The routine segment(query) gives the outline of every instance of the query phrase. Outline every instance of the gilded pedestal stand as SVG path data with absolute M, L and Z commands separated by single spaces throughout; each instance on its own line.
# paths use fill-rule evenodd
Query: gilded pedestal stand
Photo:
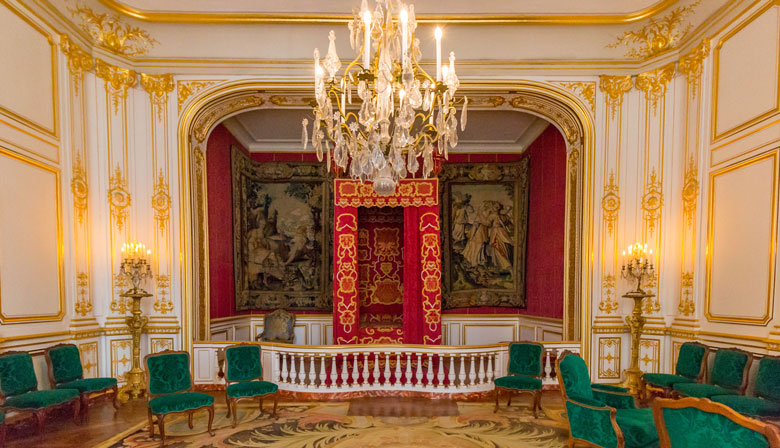
M 640 395 L 643 373 L 639 367 L 639 346 L 642 333 L 646 320 L 642 313 L 643 299 L 654 297 L 655 295 L 642 289 L 642 281 L 647 277 L 655 276 L 654 267 L 648 257 L 652 254 L 652 250 L 647 251 L 647 245 L 637 244 L 628 247 L 627 252 L 623 252 L 623 256 L 627 257 L 621 271 L 621 277 L 631 281 L 636 281 L 636 289 L 625 294 L 621 297 L 629 298 L 634 300 L 633 313 L 625 318 L 631 334 L 631 361 L 630 366 L 625 372 L 624 387 L 628 388 L 630 393 L 634 395 Z
M 151 253 L 141 244 L 134 243 L 130 245 L 126 244 L 122 247 L 122 251 L 125 256 L 121 264 L 120 275 L 129 280 L 133 287 L 119 296 L 132 299 L 131 315 L 126 321 L 132 336 L 132 368 L 125 374 L 126 384 L 120 389 L 118 394 L 120 401 L 125 402 L 131 398 L 135 399 L 141 397 L 145 388 L 144 372 L 140 364 L 140 345 L 141 336 L 148 322 L 148 317 L 142 316 L 141 305 L 142 299 L 153 295 L 138 287 L 144 280 L 152 278 L 151 269 L 145 258 Z

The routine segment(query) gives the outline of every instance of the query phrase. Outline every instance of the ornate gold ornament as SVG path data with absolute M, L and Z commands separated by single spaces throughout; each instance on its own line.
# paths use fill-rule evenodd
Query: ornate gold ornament
M 110 187 L 108 194 L 108 200 L 111 216 L 115 221 L 118 230 L 121 231 L 128 216 L 128 209 L 131 204 L 131 196 L 128 190 L 128 185 L 127 180 L 123 175 L 122 171 L 118 163 L 115 172 L 109 177 Z
M 141 73 L 140 76 L 142 86 L 147 93 L 149 93 L 153 109 L 156 110 L 158 120 L 162 120 L 162 112 L 168 100 L 168 94 L 174 89 L 175 85 L 173 81 L 173 75 L 169 74 L 153 75 Z
M 157 221 L 160 232 L 164 232 L 168 222 L 171 203 L 171 199 L 169 193 L 168 186 L 161 168 L 158 177 L 154 187 L 154 194 L 152 198 L 152 206 L 155 211 L 155 220 Z
M 694 314 L 695 310 L 695 304 L 692 298 L 693 292 L 693 281 L 694 277 L 692 272 L 683 272 L 681 276 L 681 298 L 678 306 L 678 310 L 682 315 L 687 316 Z
M 657 177 L 655 168 L 653 168 L 642 199 L 643 218 L 647 222 L 651 237 L 659 218 L 663 202 L 662 186 Z
M 111 310 L 120 314 L 125 314 L 129 309 L 129 305 L 126 298 L 119 296 L 121 294 L 128 288 L 130 284 L 127 278 L 118 274 L 113 274 L 113 286 L 115 293 L 112 297 L 110 305 Z
M 602 75 L 599 79 L 599 87 L 602 92 L 605 93 L 605 102 L 610 111 L 612 119 L 613 118 L 622 105 L 623 97 L 626 92 L 630 91 L 633 86 L 631 75 L 621 76 L 616 76 Z
M 75 10 L 71 9 L 72 15 L 81 17 L 80 28 L 87 33 L 95 44 L 121 56 L 136 56 L 145 54 L 152 47 L 158 43 L 155 39 L 151 38 L 147 31 L 121 22 L 119 15 L 101 14 L 95 13 L 91 8 L 84 6 L 78 6 Z
M 599 310 L 607 314 L 614 312 L 619 308 L 619 304 L 614 298 L 616 282 L 615 276 L 611 274 L 607 274 L 602 281 L 602 287 L 604 291 L 604 297 L 599 304 Z
M 556 123 L 559 124 L 566 139 L 570 144 L 577 142 L 581 137 L 579 128 L 575 119 L 564 111 L 563 109 L 558 107 L 548 100 L 540 97 L 523 95 L 514 97 L 510 101 L 510 105 L 515 108 L 524 109 L 536 112 L 549 118 Z
M 590 107 L 591 112 L 595 114 L 595 103 L 596 83 L 591 81 L 577 81 L 573 82 L 565 81 L 561 81 L 557 83 L 571 91 L 581 98 L 585 100 Z M 473 99 L 468 100 L 471 107 Z
M 78 298 L 75 307 L 75 312 L 81 316 L 85 316 L 91 311 L 93 307 L 88 295 L 89 291 L 89 283 L 88 274 L 83 272 L 79 272 L 76 277 L 77 296 Z
M 136 87 L 137 83 L 137 73 L 133 70 L 122 68 L 108 63 L 96 58 L 96 75 L 105 81 L 107 95 L 110 95 L 114 109 L 114 113 L 118 113 L 119 99 L 126 100 L 128 88 Z
M 668 84 L 675 74 L 675 62 L 670 63 L 657 69 L 637 75 L 636 83 L 636 87 L 644 92 L 646 101 L 650 101 L 654 114 L 657 110 L 658 101 L 663 98 L 666 93 Z
M 71 183 L 71 189 L 73 197 L 74 205 L 79 223 L 82 223 L 87 211 L 88 203 L 88 186 L 86 176 L 86 170 L 84 161 L 81 159 L 81 155 L 77 151 L 73 164 L 73 171 Z
M 699 183 L 697 179 L 697 169 L 693 155 L 690 156 L 685 172 L 682 194 L 684 210 L 684 221 L 689 227 L 693 224 L 699 188 Z
M 710 49 L 710 43 L 709 39 L 703 39 L 700 45 L 696 47 L 688 53 L 680 58 L 678 65 L 679 72 L 684 73 L 691 88 L 692 97 L 695 98 L 697 94 L 700 82 L 704 59 L 708 56 Z
M 213 108 L 209 108 L 207 112 L 197 117 L 194 123 L 194 137 L 201 143 L 205 141 L 209 131 L 212 127 L 219 119 L 232 113 L 241 110 L 254 107 L 259 107 L 265 103 L 265 98 L 259 94 L 242 96 L 237 99 L 233 99 L 229 98 L 223 101 Z
M 634 48 L 630 48 L 624 55 L 630 58 L 649 58 L 668 50 L 676 47 L 690 30 L 692 25 L 681 26 L 684 19 L 692 13 L 701 0 L 697 1 L 687 6 L 675 8 L 668 14 L 660 19 L 650 18 L 647 24 L 638 30 L 627 31 L 618 37 L 616 42 L 606 46 L 610 48 L 616 48 L 623 44 L 629 47 L 634 44 L 638 45 Z
M 177 94 L 178 112 L 181 112 L 183 105 L 187 100 L 191 96 L 198 93 L 206 88 L 221 82 L 221 80 L 215 80 L 211 81 L 178 81 L 176 85 L 177 89 Z
M 620 373 L 621 337 L 603 337 L 599 339 L 599 369 L 598 374 L 600 379 L 620 379 Z
M 615 224 L 620 206 L 619 187 L 615 182 L 614 177 L 614 172 L 610 171 L 609 181 L 607 185 L 604 186 L 604 193 L 602 199 L 602 218 L 610 235 L 613 233 Z
M 156 277 L 157 283 L 158 296 L 153 305 L 154 309 L 162 314 L 166 314 L 168 312 L 173 310 L 173 304 L 169 297 L 170 277 L 167 275 L 159 275 Z
M 75 95 L 78 95 L 80 83 L 83 78 L 83 73 L 92 70 L 95 64 L 94 60 L 91 55 L 85 52 L 66 35 L 62 34 L 60 37 L 60 48 L 63 53 L 68 59 L 68 67 L 70 72 L 73 77 Z

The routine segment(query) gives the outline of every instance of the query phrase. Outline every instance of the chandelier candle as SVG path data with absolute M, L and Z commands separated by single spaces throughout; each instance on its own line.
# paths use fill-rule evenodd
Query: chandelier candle
M 449 149 L 458 145 L 458 123 L 456 106 L 463 106 L 460 116 L 460 131 L 465 130 L 467 98 L 455 99 L 459 81 L 455 71 L 455 56 L 450 54 L 449 65 L 441 65 L 441 28 L 436 27 L 436 78 L 432 77 L 421 68 L 420 40 L 414 36 L 417 25 L 413 6 L 396 0 L 378 0 L 373 10 L 369 9 L 367 0 L 363 0 L 360 8 L 355 8 L 349 26 L 351 47 L 358 55 L 341 73 L 342 64 L 336 50 L 334 31 L 330 30 L 328 52 L 321 61 L 318 48 L 314 52 L 315 104 L 311 132 L 311 143 L 320 161 L 325 157 L 328 169 L 335 163 L 337 173 L 345 173 L 353 179 L 372 182 L 376 194 L 392 195 L 400 179 L 420 175 L 426 179 L 432 174 L 434 151 L 446 158 Z M 309 119 L 303 120 L 302 145 L 305 151 L 309 138 Z M 352 103 L 352 86 L 357 86 L 359 111 L 346 106 Z

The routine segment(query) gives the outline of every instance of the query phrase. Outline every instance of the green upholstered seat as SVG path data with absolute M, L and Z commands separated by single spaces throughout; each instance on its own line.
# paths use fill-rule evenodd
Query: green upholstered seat
M 721 349 L 716 353 L 711 374 L 711 384 L 685 383 L 678 383 L 673 386 L 674 391 L 685 396 L 701 398 L 708 398 L 717 395 L 735 395 L 740 394 L 744 391 L 745 381 L 745 376 L 753 357 L 748 353 L 740 350 L 732 349 Z
M 495 407 L 494 412 L 498 410 L 500 389 L 505 389 L 510 391 L 529 392 L 534 396 L 532 411 L 536 419 L 537 411 L 540 407 L 542 384 L 541 378 L 542 370 L 542 357 L 544 348 L 541 344 L 533 343 L 511 343 L 509 347 L 509 361 L 507 367 L 508 376 L 501 377 L 494 379 L 495 395 Z M 511 405 L 511 394 L 507 404 Z
M 665 388 L 672 388 L 675 383 L 696 383 L 695 379 L 690 378 L 683 376 L 674 374 L 652 373 L 646 373 L 642 375 L 645 382 L 653 386 Z
M 743 414 L 752 416 L 763 417 L 776 417 L 780 416 L 780 358 L 774 357 L 765 357 L 760 360 L 755 382 L 755 397 L 718 395 L 711 398 L 713 401 L 722 403 Z
M 616 447 L 618 442 L 616 425 L 624 437 L 626 447 L 645 448 L 658 446 L 658 437 L 655 427 L 651 409 L 636 409 L 634 397 L 628 394 L 626 389 L 615 386 L 591 384 L 587 366 L 580 356 L 566 353 L 557 363 L 557 374 L 563 390 L 572 439 L 582 440 L 594 445 L 606 447 Z M 616 410 L 614 420 L 611 415 L 613 408 Z
M 59 389 L 75 389 L 82 393 L 93 393 L 111 388 L 117 385 L 117 380 L 114 378 L 90 378 L 84 379 L 82 378 L 59 384 L 55 387 Z
M 275 393 L 278 389 L 278 385 L 265 381 L 248 381 L 244 382 L 241 382 L 228 385 L 226 389 L 227 396 L 232 398 L 247 397 L 253 397 Z
M 49 359 L 51 364 L 51 371 L 54 382 L 58 384 L 64 383 L 83 378 L 83 370 L 78 349 L 75 345 L 68 344 L 54 347 L 47 350 Z
M 501 387 L 511 389 L 516 389 L 537 390 L 542 388 L 542 383 L 541 379 L 532 377 L 522 376 L 507 376 L 498 378 L 494 382 L 495 387 Z
M 171 394 L 189 390 L 191 387 L 191 380 L 189 368 L 189 354 L 182 352 L 177 352 L 168 354 L 164 352 L 153 356 L 147 356 L 146 361 L 147 369 L 149 377 L 149 392 L 153 395 Z
M 79 393 L 76 389 L 54 389 L 50 390 L 31 391 L 26 393 L 6 398 L 6 406 L 21 409 L 37 409 L 50 407 L 68 402 L 78 397 Z
M 12 353 L 0 357 L 0 391 L 7 397 L 23 394 L 37 389 L 37 381 L 31 357 L 29 353 Z
M 181 412 L 196 409 L 203 407 L 212 405 L 214 401 L 214 397 L 208 394 L 196 392 L 182 392 L 169 395 L 164 395 L 153 398 L 148 403 L 149 407 L 154 414 L 166 414 L 174 412 Z
M 674 384 L 681 383 L 695 383 L 699 381 L 703 372 L 703 368 L 707 360 L 707 347 L 701 344 L 688 342 L 681 345 L 678 356 L 674 374 L 652 373 L 647 373 L 643 374 L 642 378 L 645 384 L 655 387 L 664 389 L 667 394 L 673 388 Z

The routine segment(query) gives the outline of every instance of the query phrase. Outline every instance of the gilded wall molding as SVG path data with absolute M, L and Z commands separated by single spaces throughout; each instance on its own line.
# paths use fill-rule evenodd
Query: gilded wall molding
M 599 340 L 598 367 L 598 375 L 599 379 L 619 379 L 621 376 L 621 343 L 622 341 L 620 337 L 601 337 Z
M 571 91 L 584 100 L 590 106 L 590 110 L 595 116 L 595 104 L 596 82 L 590 81 L 558 81 L 556 83 Z M 471 106 L 471 98 L 468 106 Z M 499 106 L 497 105 L 493 107 Z
M 672 79 L 675 73 L 675 62 L 670 63 L 657 69 L 639 74 L 636 79 L 636 87 L 644 92 L 645 99 L 651 104 L 654 114 L 657 110 L 658 101 L 665 96 L 667 90 L 667 86 Z
M 693 299 L 693 281 L 694 277 L 692 272 L 683 272 L 681 276 L 681 298 L 678 307 L 678 312 L 684 316 L 689 316 L 695 314 L 695 303 Z
M 167 275 L 158 275 L 156 279 L 158 295 L 153 305 L 154 309 L 162 314 L 165 314 L 173 310 L 174 306 L 168 295 L 168 291 L 170 286 L 170 277 Z
M 614 118 L 617 112 L 622 106 L 623 98 L 624 94 L 631 90 L 633 86 L 633 82 L 630 75 L 622 76 L 617 76 L 601 75 L 599 79 L 599 88 L 605 95 L 605 101 L 607 106 L 610 111 L 611 117 Z
M 642 206 L 644 218 L 647 222 L 651 237 L 653 233 L 660 217 L 660 212 L 663 205 L 663 195 L 661 182 L 657 178 L 656 170 L 653 168 L 649 179 L 646 185 L 642 199 Z
M 582 136 L 578 125 L 575 118 L 558 105 L 548 98 L 528 95 L 514 96 L 509 102 L 512 107 L 531 111 L 547 117 L 557 124 L 562 131 L 567 142 L 571 145 L 580 140 Z
M 87 273 L 83 272 L 79 272 L 76 277 L 77 300 L 75 306 L 75 312 L 81 316 L 85 316 L 91 312 L 93 308 L 93 306 L 89 298 L 89 278 Z
M 698 173 L 698 169 L 695 162 L 694 156 L 691 154 L 685 169 L 684 179 L 682 192 L 683 206 L 683 215 L 684 225 L 691 227 L 695 221 L 695 215 L 697 204 L 697 199 L 699 192 L 699 183 L 697 177 Z
M 204 143 L 212 127 L 221 119 L 235 112 L 246 109 L 258 107 L 265 104 L 265 98 L 258 93 L 251 95 L 245 95 L 235 98 L 228 98 L 220 102 L 200 115 L 195 119 L 193 136 L 201 143 Z
M 71 74 L 74 85 L 74 91 L 77 96 L 79 92 L 79 87 L 83 78 L 84 73 L 93 70 L 95 63 L 94 58 L 71 40 L 67 35 L 63 34 L 60 37 L 60 49 L 66 57 L 68 61 L 68 67 Z
M 709 55 L 710 47 L 710 43 L 709 39 L 703 39 L 699 45 L 689 52 L 681 57 L 678 64 L 678 71 L 686 75 L 688 83 L 692 90 L 691 92 L 692 98 L 696 98 L 700 83 L 704 60 Z
M 72 168 L 71 191 L 73 196 L 74 206 L 79 224 L 84 223 L 84 219 L 87 213 L 88 203 L 88 194 L 89 190 L 87 181 L 85 161 L 81 157 L 80 153 L 76 152 L 75 155 Z
M 639 29 L 627 31 L 620 35 L 614 43 L 607 45 L 607 48 L 616 48 L 622 45 L 629 47 L 625 54 L 627 58 L 648 59 L 673 48 L 677 47 L 692 28 L 691 24 L 683 25 L 684 19 L 693 13 L 694 9 L 702 0 L 698 0 L 687 6 L 681 6 L 674 9 L 660 19 L 650 18 L 648 23 Z
M 137 78 L 137 73 L 133 70 L 120 67 L 110 64 L 100 59 L 96 59 L 95 72 L 97 76 L 105 81 L 106 89 L 107 93 L 110 97 L 114 108 L 114 113 L 118 113 L 118 108 L 120 100 L 124 101 L 127 97 L 128 89 L 136 86 L 138 81 Z
M 146 92 L 150 95 L 150 99 L 153 107 L 153 112 L 156 112 L 157 119 L 161 120 L 164 107 L 168 101 L 169 94 L 175 87 L 172 74 L 167 74 L 153 75 L 141 73 L 140 78 L 141 85 Z
M 157 223 L 159 231 L 163 233 L 167 227 L 169 219 L 169 215 L 171 204 L 171 200 L 167 183 L 162 169 L 160 169 L 157 179 L 154 185 L 154 194 L 152 197 L 152 207 L 155 212 L 155 220 Z
M 209 87 L 217 84 L 223 80 L 204 80 L 202 81 L 179 81 L 176 83 L 177 93 L 177 102 L 178 112 L 180 113 L 183 106 L 190 97 L 200 92 Z
M 131 202 L 131 196 L 128 190 L 128 184 L 127 179 L 124 175 L 118 163 L 116 168 L 109 178 L 110 187 L 108 193 L 108 201 L 110 208 L 110 214 L 118 230 L 122 231 L 128 215 Z
M 128 57 L 137 56 L 145 54 L 158 43 L 147 31 L 122 22 L 119 16 L 106 13 L 102 14 L 97 14 L 90 8 L 82 5 L 70 10 L 72 15 L 80 18 L 79 28 L 88 34 L 93 43 L 117 55 Z
M 599 304 L 599 310 L 606 314 L 610 314 L 617 311 L 619 307 L 619 304 L 615 298 L 616 288 L 616 280 L 613 274 L 608 274 L 604 276 L 601 286 L 604 292 L 604 296 L 602 300 Z
M 619 193 L 619 185 L 615 184 L 614 172 L 610 171 L 609 179 L 608 183 L 604 186 L 604 191 L 601 204 L 602 210 L 602 219 L 607 227 L 607 231 L 610 236 L 613 233 L 621 203 Z

